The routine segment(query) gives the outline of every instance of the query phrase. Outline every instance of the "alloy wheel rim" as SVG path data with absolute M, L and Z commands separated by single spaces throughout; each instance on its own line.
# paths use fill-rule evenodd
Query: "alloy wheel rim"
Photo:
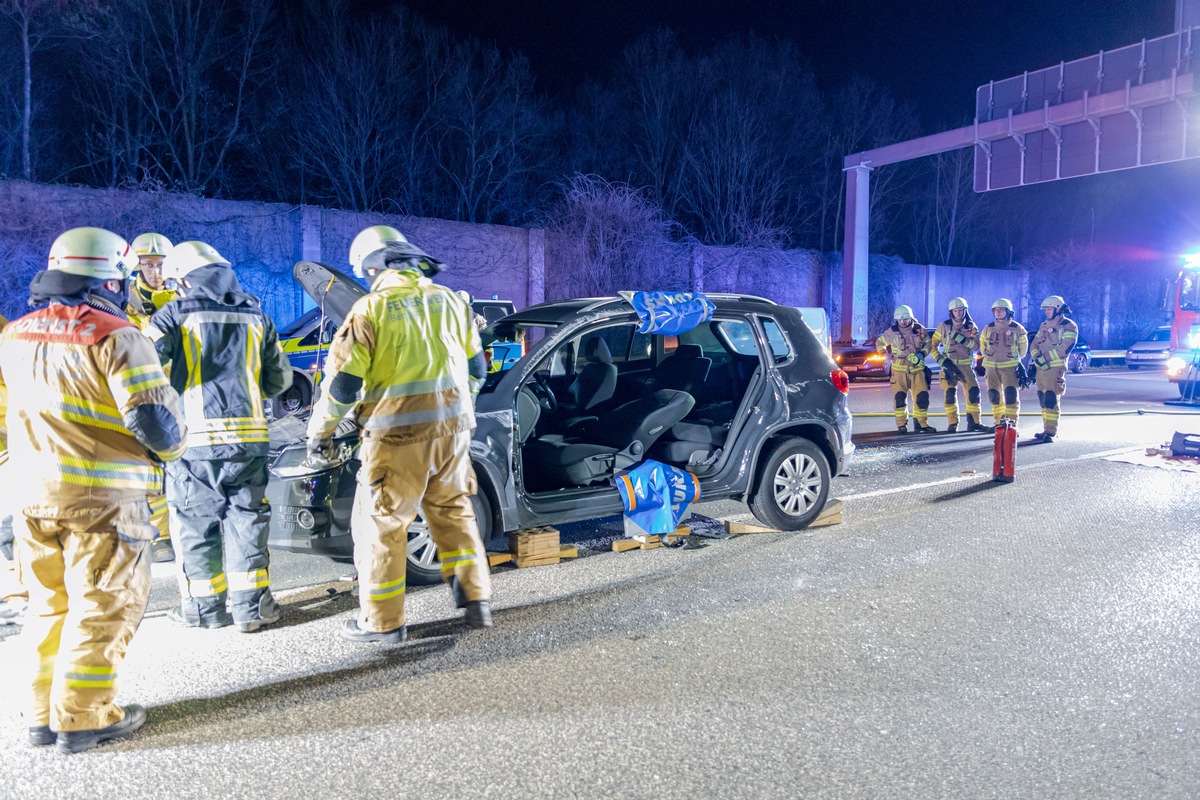
M 417 518 L 409 527 L 409 538 L 407 544 L 407 555 L 409 563 L 427 568 L 431 568 L 438 564 L 437 549 L 430 534 L 428 525 L 422 518 Z
M 802 516 L 813 508 L 819 498 L 821 483 L 820 471 L 816 460 L 803 453 L 798 453 L 787 457 L 780 465 L 775 474 L 773 484 L 775 502 L 780 511 L 786 515 L 795 517 Z

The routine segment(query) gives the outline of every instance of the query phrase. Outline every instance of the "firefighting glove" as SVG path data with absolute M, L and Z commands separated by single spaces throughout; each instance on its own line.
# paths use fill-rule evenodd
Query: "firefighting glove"
M 918 354 L 914 353 L 910 353 L 907 357 L 907 361 L 912 365 L 916 366 L 922 362 L 922 358 Z
M 1035 368 L 1044 370 L 1049 369 L 1049 364 L 1043 355 L 1039 353 L 1031 360 Z
M 943 374 L 948 384 L 952 385 L 963 380 L 963 375 L 955 363 L 948 358 L 944 358 L 939 362 L 942 369 Z
M 332 437 L 323 438 L 319 437 L 311 437 L 307 443 L 307 456 L 309 463 L 316 464 L 328 463 L 334 460 L 336 453 L 334 442 Z

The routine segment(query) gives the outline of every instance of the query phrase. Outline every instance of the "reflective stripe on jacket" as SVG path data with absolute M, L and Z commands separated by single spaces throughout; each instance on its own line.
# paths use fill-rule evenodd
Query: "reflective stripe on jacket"
M 985 326 L 981 333 L 980 344 L 983 357 L 982 364 L 985 368 L 1015 368 L 1028 351 L 1028 335 L 1023 326 L 1009 319 L 1005 324 L 994 321 Z
M 182 455 L 185 427 L 178 408 L 178 395 L 169 385 L 152 345 L 125 317 L 86 305 L 52 304 L 6 325 L 0 340 L 0 380 L 9 392 L 8 418 L 10 455 L 21 470 L 8 472 L 14 493 L 34 516 L 65 518 L 90 515 L 98 509 L 163 492 L 162 466 L 149 458 L 145 444 L 128 428 L 141 408 L 174 432 L 176 440 L 159 456 L 167 461 Z
M 925 369 L 924 357 L 930 352 L 930 339 L 927 329 L 914 321 L 908 331 L 902 330 L 898 324 L 894 324 L 883 332 L 877 339 L 876 348 L 878 352 L 890 352 L 892 357 L 892 372 L 919 372 Z M 919 359 L 917 364 L 909 363 L 908 356 L 915 353 Z
M 309 427 L 309 437 L 330 437 L 338 422 L 355 404 L 335 402 L 327 388 L 341 371 L 363 379 L 356 417 L 366 436 L 384 436 L 399 443 L 422 441 L 474 429 L 475 424 L 467 361 L 483 350 L 469 305 L 456 292 L 434 283 L 415 270 L 385 270 L 374 280 L 371 293 L 357 301 L 336 333 L 328 355 L 322 397 L 315 406 Z
M 1030 347 L 1030 353 L 1036 357 L 1040 355 L 1050 367 L 1061 367 L 1066 365 L 1067 356 L 1076 344 L 1078 336 L 1078 328 L 1075 322 L 1060 315 L 1041 324 Z
M 931 349 L 959 366 L 973 366 L 974 354 L 979 348 L 979 331 L 973 324 L 968 326 L 964 321 L 956 322 L 952 319 L 947 319 L 938 325 L 931 337 Z
M 224 458 L 236 453 L 253 457 L 268 455 L 269 442 L 264 400 L 282 392 L 291 382 L 291 368 L 280 348 L 276 328 L 254 297 L 241 291 L 231 269 L 213 266 L 204 278 L 211 283 L 193 288 L 154 315 L 149 332 L 165 365 L 170 363 L 170 382 L 180 394 L 183 414 L 188 424 L 189 458 Z

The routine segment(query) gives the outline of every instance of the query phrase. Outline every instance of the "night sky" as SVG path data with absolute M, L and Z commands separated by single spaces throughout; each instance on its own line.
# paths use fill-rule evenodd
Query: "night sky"
M 521 51 L 530 61 L 542 91 L 565 100 L 581 81 L 604 76 L 628 44 L 658 26 L 676 30 L 684 47 L 699 52 L 729 37 L 750 32 L 789 39 L 802 47 L 824 89 L 844 83 L 855 73 L 871 77 L 917 108 L 927 132 L 958 125 L 973 115 L 974 89 L 980 84 L 1173 32 L 1175 0 L 911 0 L 841 0 L 837 2 L 690 0 L 402 0 L 404 5 L 434 23 L 493 42 L 503 49 Z M 363 0 L 366 5 L 390 5 L 389 0 Z

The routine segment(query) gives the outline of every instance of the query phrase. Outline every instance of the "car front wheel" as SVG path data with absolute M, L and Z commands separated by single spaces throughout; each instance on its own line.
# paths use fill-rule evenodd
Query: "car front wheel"
M 428 523 L 420 516 L 409 526 L 407 550 L 407 583 L 413 585 L 431 585 L 441 581 L 441 567 L 436 546 L 430 533 Z M 480 486 L 479 492 L 471 497 L 481 540 L 485 548 L 491 535 L 492 521 L 491 505 L 483 488 Z
M 765 525 L 778 530 L 799 530 L 805 528 L 819 516 L 828 498 L 832 476 L 827 458 L 812 441 L 801 438 L 789 438 L 781 441 L 770 454 L 759 473 L 757 484 L 748 498 L 748 504 L 755 517 Z
M 1071 359 L 1069 366 L 1071 373 L 1078 374 L 1084 372 L 1088 364 L 1086 356 L 1079 356 Z

